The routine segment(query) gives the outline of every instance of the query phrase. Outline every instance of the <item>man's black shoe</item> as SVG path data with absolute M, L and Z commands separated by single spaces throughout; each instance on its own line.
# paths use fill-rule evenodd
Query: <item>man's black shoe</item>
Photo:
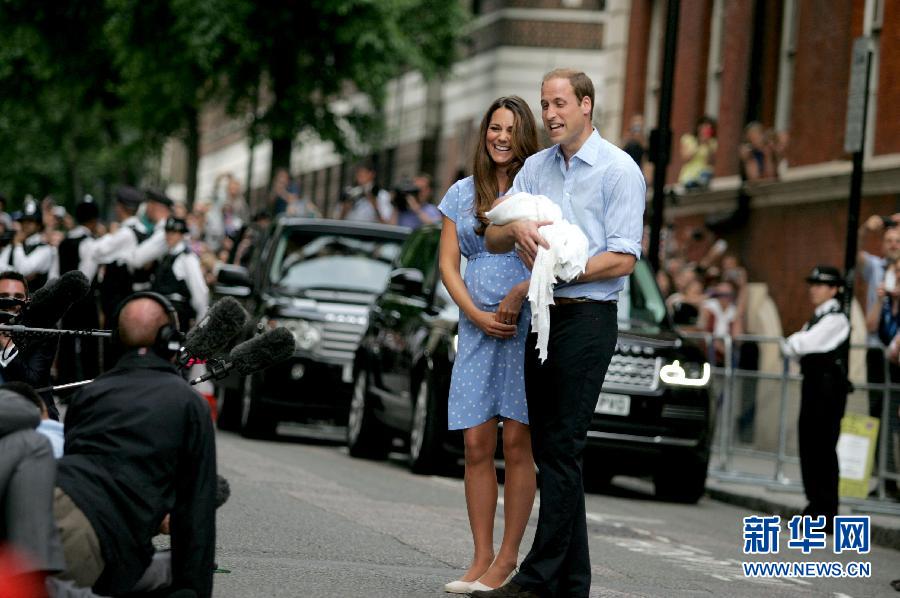
M 500 587 L 489 591 L 478 590 L 469 594 L 474 598 L 540 598 L 539 594 L 533 591 L 523 587 L 514 582 L 510 582 Z

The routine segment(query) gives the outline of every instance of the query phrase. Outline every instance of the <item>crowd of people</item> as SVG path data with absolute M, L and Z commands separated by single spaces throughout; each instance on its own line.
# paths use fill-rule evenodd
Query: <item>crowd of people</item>
M 787 167 L 788 132 L 766 127 L 761 122 L 753 121 L 745 125 L 741 142 L 737 148 L 740 178 L 743 183 L 749 183 L 776 180 L 783 175 Z M 678 174 L 677 183 L 673 189 L 682 192 L 702 191 L 708 189 L 714 175 L 718 145 L 716 118 L 705 115 L 699 118 L 693 130 L 682 134 L 679 139 L 678 150 L 682 165 Z M 652 177 L 654 167 L 649 161 L 648 137 L 642 114 L 633 115 L 623 137 L 622 148 L 642 169 L 648 182 Z
M 79 202 L 71 215 L 48 199 L 40 203 L 29 198 L 18 213 L 0 215 L 0 322 L 25 329 L 0 331 L 0 488 L 3 497 L 0 541 L 18 551 L 18 566 L 1 572 L 23 587 L 32 582 L 46 588 L 32 595 L 71 596 L 115 595 L 167 587 L 176 596 L 210 596 L 212 587 L 215 507 L 223 494 L 217 481 L 211 404 L 192 388 L 174 362 L 185 332 L 205 317 L 209 303 L 210 266 L 202 266 L 200 255 L 227 250 L 228 227 L 235 225 L 230 203 L 217 211 L 218 221 L 203 204 L 190 213 L 159 190 L 122 187 L 115 192 L 114 221 L 101 222 L 99 206 L 89 198 Z M 160 533 L 171 534 L 171 551 L 156 552 L 151 539 Z M 60 388 L 70 382 L 80 389 L 68 397 Z M 62 335 L 33 333 L 62 325 Z M 111 339 L 101 342 L 102 329 L 112 331 Z

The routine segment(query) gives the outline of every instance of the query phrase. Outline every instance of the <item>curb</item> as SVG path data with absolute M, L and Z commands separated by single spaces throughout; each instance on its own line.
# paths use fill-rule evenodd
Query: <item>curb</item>
M 779 502 L 760 497 L 749 496 L 716 488 L 707 487 L 706 493 L 708 497 L 719 502 L 744 507 L 748 509 L 788 518 L 799 513 L 799 509 Z M 897 527 L 890 527 L 882 525 L 873 520 L 871 524 L 871 540 L 872 544 L 900 551 L 900 522 Z

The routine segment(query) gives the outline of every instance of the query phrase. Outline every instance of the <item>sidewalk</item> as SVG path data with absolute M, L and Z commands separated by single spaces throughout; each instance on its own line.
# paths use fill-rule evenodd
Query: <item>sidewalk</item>
M 788 518 L 801 512 L 806 503 L 800 480 L 799 466 L 795 464 L 785 464 L 781 483 L 774 483 L 775 465 L 762 459 L 738 455 L 732 456 L 727 472 L 721 459 L 715 454 L 711 460 L 707 484 L 707 495 L 714 500 L 743 507 L 750 510 L 779 515 L 783 518 Z M 870 499 L 865 501 L 855 500 L 842 500 L 840 512 L 847 515 L 854 514 L 871 515 L 871 543 L 900 551 L 900 515 L 879 512 L 880 509 L 896 510 L 900 514 L 900 502 L 889 500 Z

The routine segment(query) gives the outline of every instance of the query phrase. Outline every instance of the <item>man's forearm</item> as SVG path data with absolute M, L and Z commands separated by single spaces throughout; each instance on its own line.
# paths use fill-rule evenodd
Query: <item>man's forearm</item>
M 507 253 L 513 250 L 515 246 L 515 238 L 512 229 L 513 223 L 505 225 L 496 225 L 492 224 L 488 226 L 485 232 L 485 245 L 489 252 L 498 254 Z
M 586 266 L 585 272 L 576 279 L 577 282 L 588 282 L 606 280 L 612 279 L 628 275 L 633 271 L 636 261 L 635 255 L 611 252 L 606 251 L 595 255 L 588 259 Z

